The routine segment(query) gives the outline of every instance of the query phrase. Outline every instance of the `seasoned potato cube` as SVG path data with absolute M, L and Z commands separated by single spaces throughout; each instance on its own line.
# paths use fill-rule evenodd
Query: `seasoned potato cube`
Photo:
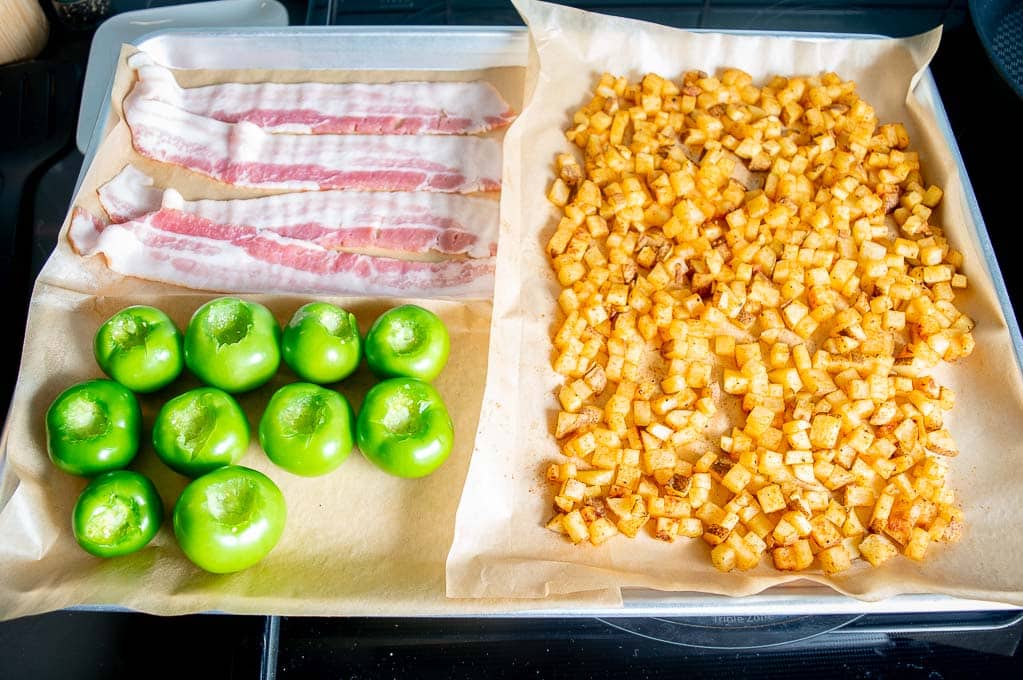
M 816 555 L 825 574 L 832 575 L 846 570 L 851 567 L 851 560 L 849 554 L 844 545 L 838 544 L 823 550 Z
M 702 520 L 694 517 L 690 517 L 679 520 L 679 535 L 691 538 L 697 538 L 703 535 L 704 532 Z
M 563 522 L 564 514 L 558 513 L 546 524 L 546 528 L 557 533 L 564 534 L 566 533 Z
M 795 551 L 792 546 L 778 547 L 772 550 L 772 556 L 775 568 L 781 570 L 793 571 L 797 569 Z
M 904 554 L 911 559 L 918 561 L 923 561 L 931 541 L 931 536 L 927 531 L 919 527 L 914 527 L 911 531 L 910 538 L 904 550 Z
M 589 535 L 589 539 L 593 545 L 600 545 L 619 532 L 617 529 L 608 519 L 601 517 L 596 518 L 588 527 Z
M 776 484 L 771 484 L 760 489 L 757 493 L 757 499 L 764 513 L 771 513 L 785 509 L 787 505 L 780 487 Z
M 817 546 L 823 549 L 830 548 L 841 543 L 843 537 L 839 529 L 830 521 L 823 516 L 817 516 L 810 521 L 811 527 L 811 536 Z
M 742 465 L 737 463 L 731 467 L 727 473 L 722 478 L 721 484 L 733 493 L 739 493 L 747 486 L 753 477 L 753 473 Z
M 561 488 L 560 496 L 564 497 L 577 502 L 582 500 L 584 496 L 587 485 L 576 479 L 566 479 Z
M 563 179 L 559 177 L 552 184 L 548 192 L 548 200 L 555 205 L 562 207 L 568 203 L 570 196 L 570 189 Z
M 898 554 L 898 550 L 894 544 L 886 537 L 880 534 L 872 533 L 867 535 L 859 545 L 858 549 L 860 553 L 871 565 L 875 567 L 879 566 L 892 557 Z
M 772 555 L 776 568 L 780 570 L 797 571 L 806 569 L 812 564 L 814 557 L 808 540 L 802 539 L 789 546 L 777 548 L 772 551 Z
M 810 437 L 811 442 L 814 447 L 824 449 L 833 448 L 837 442 L 841 426 L 841 420 L 836 417 L 824 414 L 820 414 L 813 417 L 811 422 Z
M 875 496 L 872 489 L 864 486 L 850 484 L 844 487 L 845 494 L 844 505 L 848 507 L 868 507 L 873 505 L 875 501 Z
M 712 563 L 717 570 L 724 572 L 728 572 L 732 570 L 736 567 L 736 552 L 734 548 L 726 543 L 721 543 L 711 550 L 711 557 Z
M 672 542 L 678 534 L 679 529 L 679 525 L 677 520 L 665 517 L 660 517 L 656 519 L 655 528 L 655 537 L 660 540 L 668 542 Z
M 607 469 L 596 469 L 594 470 L 585 470 L 577 472 L 575 478 L 581 483 L 587 486 L 606 486 L 612 483 L 614 476 L 613 470 Z
M 760 555 L 755 549 L 736 533 L 733 532 L 729 537 L 724 545 L 730 546 L 735 552 L 735 567 L 744 571 L 753 568 L 759 563 Z
M 589 530 L 579 510 L 574 510 L 564 515 L 562 519 L 563 528 L 573 543 L 578 543 L 581 541 L 589 538 Z

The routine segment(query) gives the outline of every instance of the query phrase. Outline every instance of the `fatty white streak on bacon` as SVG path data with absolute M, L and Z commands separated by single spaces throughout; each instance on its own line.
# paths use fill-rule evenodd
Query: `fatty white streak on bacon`
M 100 203 L 112 222 L 124 222 L 159 209 L 163 201 L 164 191 L 156 187 L 153 179 L 129 163 L 113 178 L 98 189 Z
M 239 235 L 209 229 L 201 218 L 165 208 L 139 219 L 106 225 L 85 210 L 75 208 L 69 235 L 73 246 L 83 257 L 103 253 L 109 268 L 121 274 L 193 288 L 221 292 L 379 295 L 383 296 L 484 298 L 492 295 L 494 258 L 421 262 L 327 250 L 315 244 L 271 234 Z
M 183 167 L 237 186 L 298 190 L 347 189 L 389 191 L 423 191 L 467 193 L 500 190 L 501 146 L 493 139 L 468 136 L 360 135 L 315 135 L 271 134 L 249 123 L 227 123 L 196 115 L 161 102 L 144 99 L 136 89 L 125 99 L 124 110 L 136 150 L 145 157 Z
M 141 217 L 166 205 L 236 231 L 270 231 L 291 238 L 311 241 L 327 248 L 374 248 L 412 253 L 464 254 L 473 257 L 488 257 L 496 254 L 498 223 L 498 202 L 486 197 L 420 192 L 375 192 L 331 191 L 281 194 L 253 199 L 184 201 L 174 189 L 163 191 L 153 186 L 153 179 L 133 166 L 129 165 L 99 190 L 100 201 L 112 221 L 121 222 Z
M 145 98 L 163 102 L 198 115 L 226 122 L 247 121 L 269 131 L 320 134 L 470 134 L 484 132 L 508 125 L 515 115 L 494 87 L 485 81 L 455 82 L 331 83 L 228 83 L 189 88 L 180 87 L 171 72 L 142 51 L 129 58 L 129 65 L 138 71 L 140 91 Z

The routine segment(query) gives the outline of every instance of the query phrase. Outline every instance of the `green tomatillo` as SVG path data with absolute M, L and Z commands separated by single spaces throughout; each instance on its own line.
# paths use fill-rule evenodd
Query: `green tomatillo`
M 405 478 L 418 478 L 432 473 L 447 459 L 452 449 L 454 436 L 452 421 L 438 391 L 428 383 L 412 378 L 393 378 L 378 383 L 367 393 L 358 417 L 356 429 L 358 446 L 366 458 L 388 473 Z
M 153 427 L 153 443 L 158 456 L 170 467 L 181 474 L 192 477 L 198 477 L 220 467 L 237 463 L 245 454 L 250 441 L 249 426 L 245 414 L 233 397 L 218 388 L 204 387 L 189 391 L 170 400 L 159 411 Z
M 97 363 L 106 374 L 134 392 L 147 393 L 156 391 L 168 385 L 180 375 L 183 365 L 182 335 L 172 320 L 162 311 L 150 306 L 137 305 L 123 309 L 112 316 L 101 326 L 94 339 L 94 352 Z
M 375 374 L 383 378 L 405 376 L 430 382 L 439 375 L 447 362 L 450 350 L 450 339 L 447 329 L 439 317 L 430 311 L 415 305 L 404 305 L 389 310 L 376 319 L 366 335 L 365 350 L 368 365 Z
M 360 361 L 362 344 L 355 315 L 330 303 L 312 301 L 297 310 L 283 331 L 282 349 L 284 360 L 301 379 L 312 383 L 325 384 L 342 380 L 355 371 Z
M 186 556 L 196 565 L 209 572 L 221 574 L 243 570 L 262 560 L 278 542 L 283 532 L 286 519 L 286 506 L 282 492 L 271 479 L 256 470 L 239 466 L 224 466 L 193 481 L 183 491 L 174 507 L 173 528 L 179 545 Z
M 72 518 L 73 533 L 80 546 L 90 554 L 106 558 L 125 555 L 139 550 L 149 543 L 159 530 L 163 517 L 163 505 L 156 488 L 148 478 L 136 472 L 120 470 L 99 475 L 85 487 L 74 507 Z
M 309 383 L 294 383 L 280 388 L 270 399 L 259 425 L 259 440 L 268 457 L 277 465 L 295 474 L 305 476 L 319 476 L 335 470 L 347 457 L 352 450 L 354 441 L 353 412 L 346 398 L 337 392 Z
M 47 447 L 49 456 L 56 466 L 67 473 L 84 476 L 91 476 L 126 467 L 138 453 L 142 415 L 135 395 L 122 385 L 111 380 L 97 379 L 77 384 L 62 392 L 49 407 L 46 417 Z
M 195 312 L 187 328 L 184 341 L 185 359 L 188 368 L 205 383 L 232 393 L 245 392 L 263 385 L 273 377 L 280 363 L 280 329 L 272 313 L 263 305 L 231 297 L 221 297 L 206 303 Z

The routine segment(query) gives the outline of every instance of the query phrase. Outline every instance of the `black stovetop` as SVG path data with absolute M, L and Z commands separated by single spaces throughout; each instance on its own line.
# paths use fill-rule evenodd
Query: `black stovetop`
M 789 677 L 798 671 L 814 676 L 932 678 L 988 673 L 995 677 L 1018 675 L 1023 624 L 1020 612 L 685 620 L 661 619 L 349 619 L 249 617 L 208 615 L 165 618 L 123 613 L 64 611 L 0 623 L 0 678 L 181 678 L 534 677 L 591 676 L 640 678 L 720 675 Z M 1015 262 L 1014 231 L 1023 211 L 1013 165 L 1023 154 L 1023 104 L 990 66 L 962 0 L 769 1 L 697 0 L 618 2 L 583 0 L 569 4 L 686 27 L 803 30 L 908 35 L 944 23 L 945 32 L 932 68 L 1017 313 L 1023 306 L 1023 269 Z M 0 364 L 0 413 L 5 411 L 14 383 L 31 281 L 53 246 L 83 160 L 73 143 L 78 101 L 91 34 L 54 28 L 48 47 L 36 64 L 0 68 L 0 210 L 14 193 L 22 197 L 15 210 L 0 215 L 0 280 L 5 284 L 6 360 Z M 506 0 L 285 0 L 292 24 L 518 24 L 517 16 Z M 181 0 L 112 0 L 114 10 L 173 4 Z M 11 83 L 15 83 L 18 106 L 11 106 Z

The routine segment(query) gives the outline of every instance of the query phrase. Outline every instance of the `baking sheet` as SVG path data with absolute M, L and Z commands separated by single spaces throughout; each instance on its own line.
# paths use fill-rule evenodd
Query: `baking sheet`
M 507 610 L 508 602 L 461 603 L 444 599 L 444 565 L 453 530 L 453 518 L 473 443 L 484 383 L 492 306 L 489 301 L 415 301 L 439 314 L 450 330 L 454 350 L 445 371 L 434 383 L 447 402 L 455 425 L 455 447 L 448 461 L 431 477 L 414 481 L 391 478 L 354 453 L 332 474 L 308 480 L 272 466 L 254 441 L 241 463 L 267 473 L 282 488 L 288 507 L 288 522 L 280 543 L 264 561 L 241 573 L 222 576 L 208 574 L 190 565 L 176 545 L 168 520 L 173 503 L 187 480 L 163 466 L 146 440 L 156 411 L 165 400 L 198 384 L 186 375 L 162 393 L 141 398 L 144 416 L 144 447 L 132 467 L 152 477 L 163 497 L 168 518 L 154 542 L 138 553 L 111 561 L 92 558 L 77 547 L 70 528 L 70 511 L 85 481 L 59 472 L 46 457 L 43 415 L 59 391 L 81 380 L 101 376 L 90 351 L 95 330 L 115 311 L 131 304 L 152 304 L 166 311 L 183 329 L 194 310 L 215 295 L 118 276 L 104 267 L 99 258 L 80 258 L 69 248 L 64 227 L 56 249 L 40 275 L 31 303 L 20 375 L 9 420 L 3 488 L 7 490 L 0 521 L 0 619 L 77 605 L 111 605 L 167 615 L 207 611 L 292 615 L 417 615 Z M 110 126 L 91 163 L 74 203 L 101 214 L 94 190 L 131 161 L 163 186 L 175 186 L 185 197 L 239 197 L 267 193 L 224 186 L 188 172 L 142 159 L 133 152 L 126 126 L 118 122 L 119 104 L 134 80 L 123 60 L 134 48 L 124 48 L 113 87 Z M 521 66 L 493 65 L 484 46 L 480 69 L 475 69 L 470 42 L 462 46 L 461 69 L 416 71 L 421 61 L 406 61 L 402 70 L 316 70 L 317 81 L 450 80 L 484 78 L 495 85 L 514 109 L 521 110 L 524 70 Z M 176 71 L 180 83 L 190 85 L 221 81 L 310 79 L 309 70 L 241 70 L 222 64 L 218 70 Z M 323 297 L 356 313 L 364 332 L 377 314 L 406 300 Z M 297 379 L 284 366 L 271 383 L 239 398 L 254 428 L 273 389 Z M 308 297 L 284 295 L 246 295 L 267 305 L 283 323 Z M 364 367 L 340 387 L 356 408 L 373 380 Z M 603 593 L 569 597 L 562 604 L 615 605 L 621 602 Z M 293 38 L 276 43 L 283 51 L 294 49 Z M 377 41 L 376 51 L 385 50 L 387 41 Z
M 860 40 L 696 33 L 525 0 L 515 4 L 526 19 L 539 56 L 539 75 L 530 106 L 509 132 L 505 143 L 506 164 L 519 172 L 506 174 L 502 204 L 504 244 L 498 262 L 489 374 L 477 442 L 456 521 L 455 539 L 448 561 L 447 593 L 454 597 L 545 597 L 601 588 L 642 587 L 665 591 L 698 591 L 738 597 L 788 583 L 814 581 L 870 602 L 905 593 L 936 593 L 1023 605 L 1023 536 L 1013 531 L 1016 505 L 1023 478 L 1023 388 L 1010 333 L 979 232 L 959 166 L 938 125 L 933 103 L 915 91 L 940 38 L 940 30 L 905 40 Z M 632 541 L 619 537 L 600 547 L 574 546 L 542 526 L 550 516 L 552 494 L 541 473 L 547 464 L 560 459 L 550 428 L 558 410 L 554 395 L 560 379 L 549 366 L 550 329 L 560 318 L 555 299 L 559 289 L 542 248 L 555 227 L 557 211 L 544 199 L 555 154 L 571 148 L 562 135 L 574 111 L 587 101 L 601 71 L 637 78 L 648 71 L 671 77 L 693 68 L 714 73 L 725 67 L 739 67 L 761 81 L 770 75 L 834 71 L 858 82 L 860 95 L 875 107 L 881 122 L 904 121 L 920 154 L 925 178 L 946 190 L 936 221 L 964 254 L 971 287 L 956 303 L 978 323 L 974 355 L 938 372 L 938 380 L 956 390 L 958 406 L 946 420 L 962 451 L 951 467 L 968 523 L 962 541 L 952 546 L 933 546 L 924 564 L 898 558 L 875 570 L 863 563 L 828 580 L 814 573 L 784 574 L 765 563 L 750 572 L 721 574 L 709 563 L 705 542 L 680 540 L 669 546 L 644 534 Z
M 183 560 L 165 528 L 150 549 L 156 553 L 150 563 L 176 564 L 162 575 L 172 577 L 170 584 L 146 576 L 150 564 L 116 561 L 83 578 L 77 571 L 94 560 L 55 545 L 73 539 L 61 524 L 79 487 L 74 485 L 62 506 L 39 512 L 37 503 L 49 503 L 50 491 L 32 483 L 36 496 L 9 471 L 0 478 L 0 569 L 8 578 L 0 579 L 0 619 L 81 604 L 89 608 L 131 608 L 163 613 L 215 610 L 260 613 L 349 615 L 461 615 L 588 616 L 793 614 L 928 611 L 963 611 L 1006 606 L 985 602 L 925 594 L 910 594 L 872 603 L 845 597 L 826 587 L 803 581 L 740 599 L 701 592 L 666 592 L 644 588 L 624 588 L 620 600 L 616 589 L 548 599 L 480 600 L 443 599 L 443 546 L 428 544 L 425 572 L 412 574 L 413 581 L 357 593 L 368 584 L 358 579 L 351 589 L 323 588 L 333 600 L 306 602 L 290 597 L 301 594 L 289 589 L 285 603 L 255 587 L 255 599 L 238 593 L 246 587 L 202 582 Z M 524 34 L 516 29 L 390 29 L 348 28 L 159 33 L 141 43 L 161 61 L 180 67 L 188 64 L 177 60 L 198 55 L 218 69 L 276 65 L 317 69 L 347 69 L 366 65 L 371 54 L 380 69 L 397 69 L 414 57 L 417 67 L 454 71 L 467 54 L 488 67 L 526 62 Z M 63 312 L 91 316 L 91 333 L 102 321 L 98 300 L 75 308 L 63 292 L 61 304 L 71 306 Z M 915 93 L 926 108 L 941 108 L 933 81 L 926 73 Z M 345 577 L 348 552 L 335 550 L 321 559 Z M 35 360 L 48 362 L 67 350 L 56 340 Z M 140 282 L 126 293 L 133 300 L 145 298 L 147 284 Z M 450 491 L 443 493 L 436 510 L 455 510 Z M 467 466 L 467 451 L 456 451 L 447 465 Z M 385 577 L 406 576 L 396 565 L 384 564 Z M 299 300 L 282 298 L 273 303 L 283 313 Z M 401 562 L 403 553 L 387 553 L 381 545 L 380 559 Z M 340 479 L 359 454 L 324 480 Z M 21 532 L 15 549 L 6 540 L 13 525 Z M 40 286 L 33 304 L 33 315 L 47 293 Z M 973 217 L 964 216 L 968 232 L 977 225 L 976 204 Z M 981 230 L 975 234 L 983 251 L 991 246 Z M 5 503 L 18 488 L 25 497 L 12 505 Z M 260 459 L 251 452 L 243 463 L 256 466 Z M 58 329 L 40 335 L 76 337 Z M 945 120 L 941 136 L 953 141 Z M 497 331 L 506 330 L 505 322 L 498 318 Z M 541 194 L 533 202 L 546 206 Z M 86 357 L 88 348 L 73 350 Z M 73 581 L 68 587 L 59 585 L 67 578 Z M 961 159 L 952 164 L 961 173 Z M 964 185 L 969 203 L 973 194 Z M 146 591 L 156 588 L 155 600 Z M 63 566 L 57 556 L 71 561 Z

